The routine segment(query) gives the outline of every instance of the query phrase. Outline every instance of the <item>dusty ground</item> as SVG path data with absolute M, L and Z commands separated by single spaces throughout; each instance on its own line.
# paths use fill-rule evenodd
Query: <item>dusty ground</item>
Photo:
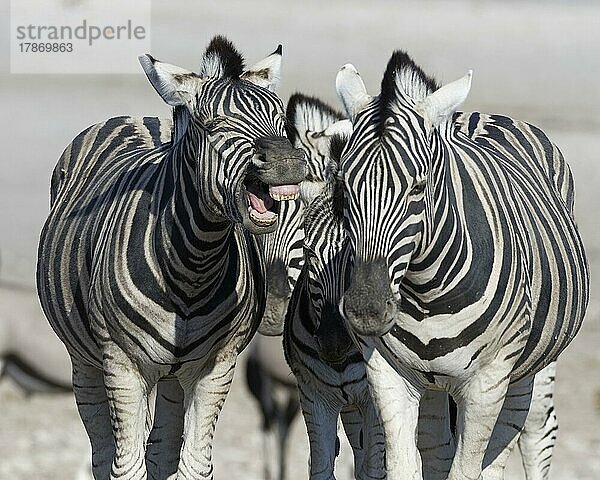
M 236 1 L 188 3 L 180 0 L 154 5 L 152 30 L 152 51 L 158 58 L 190 68 L 198 66 L 201 53 L 212 33 L 227 33 L 241 47 L 250 63 L 263 57 L 279 43 L 284 43 L 284 70 L 281 95 L 285 100 L 294 89 L 317 94 L 334 103 L 334 75 L 341 64 L 351 61 L 359 68 L 371 93 L 376 93 L 385 62 L 393 48 L 405 48 L 428 70 L 445 82 L 459 77 L 469 68 L 475 69 L 474 84 L 465 109 L 509 114 L 542 126 L 562 149 L 573 170 L 578 194 L 577 215 L 592 269 L 592 299 L 584 327 L 559 362 L 555 405 L 561 424 L 551 479 L 600 479 L 600 295 L 594 278 L 600 274 L 600 229 L 598 221 L 600 170 L 600 94 L 598 88 L 600 81 L 600 4 L 581 1 L 511 2 L 485 1 L 377 2 L 348 1 L 343 2 L 254 2 Z M 32 286 L 38 233 L 47 211 L 49 173 L 65 145 L 85 126 L 117 114 L 169 114 L 141 74 L 137 76 L 44 76 L 0 75 L 0 140 L 2 148 L 0 183 L 0 246 L 2 280 Z M 25 397 L 11 382 L 0 382 L 0 480 L 49 479 L 72 479 L 87 452 L 84 434 L 70 395 Z M 261 478 L 258 410 L 250 402 L 240 369 L 216 431 L 215 462 L 216 478 Z M 290 478 L 306 478 L 307 440 L 301 420 L 294 425 L 290 459 Z M 26 311 L 28 302 L 14 298 L 1 307 L 17 314 Z M 515 454 L 509 468 L 509 479 L 523 478 Z

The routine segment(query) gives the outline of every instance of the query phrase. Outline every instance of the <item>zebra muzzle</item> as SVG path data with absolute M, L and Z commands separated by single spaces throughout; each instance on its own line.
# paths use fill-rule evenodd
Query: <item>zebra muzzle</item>
M 298 198 L 300 193 L 298 185 L 268 185 L 260 180 L 256 177 L 249 177 L 245 183 L 245 189 L 248 212 L 250 218 L 252 222 L 260 226 L 268 226 L 272 225 L 277 221 L 279 210 L 278 202 L 283 201 L 294 200 Z
M 277 221 L 279 208 L 275 203 L 275 199 L 270 196 L 268 186 L 257 180 L 258 179 L 254 179 L 245 185 L 246 189 L 246 194 L 248 213 L 252 222 L 260 226 L 268 226 L 272 225 Z

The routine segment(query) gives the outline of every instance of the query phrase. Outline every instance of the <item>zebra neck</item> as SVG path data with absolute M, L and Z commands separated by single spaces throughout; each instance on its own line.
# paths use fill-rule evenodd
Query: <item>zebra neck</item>
M 198 160 L 204 140 L 203 129 L 184 111 L 176 111 L 174 120 L 173 145 L 162 166 L 162 181 L 158 183 L 159 212 L 153 239 L 157 262 L 168 287 L 176 291 L 178 297 L 195 297 L 202 291 L 206 291 L 212 283 L 218 282 L 222 275 L 229 256 L 229 248 L 233 239 L 233 225 L 214 214 L 202 199 Z
M 467 167 L 463 157 L 469 155 L 469 150 L 463 150 L 464 142 L 451 127 L 434 139 L 431 177 L 432 181 L 425 198 L 425 211 L 421 238 L 402 284 L 402 294 L 412 302 L 416 309 L 432 313 L 448 305 L 448 298 L 453 297 L 452 304 L 459 309 L 476 301 L 491 272 L 494 256 L 490 254 L 490 246 L 498 244 L 487 220 L 482 199 L 482 194 Z

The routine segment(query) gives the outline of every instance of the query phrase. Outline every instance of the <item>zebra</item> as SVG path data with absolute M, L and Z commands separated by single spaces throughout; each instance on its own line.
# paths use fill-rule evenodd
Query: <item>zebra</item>
M 315 98 L 297 94 L 292 97 L 287 112 L 289 124 L 294 129 L 289 134 L 295 145 L 305 149 L 309 162 L 309 179 L 301 183 L 301 197 L 304 204 L 304 241 L 305 261 L 301 276 L 295 285 L 285 321 L 284 346 L 287 359 L 297 379 L 302 399 L 302 407 L 311 443 L 311 478 L 333 478 L 334 462 L 339 450 L 339 441 L 336 437 L 336 423 L 340 415 L 355 456 L 355 478 L 386 478 L 383 434 L 378 417 L 369 392 L 365 365 L 360 352 L 353 344 L 342 320 L 333 305 L 341 294 L 339 277 L 343 277 L 344 264 L 339 255 L 345 240 L 341 203 L 343 192 L 336 173 L 339 157 L 352 128 L 350 122 L 326 104 Z M 448 410 L 448 396 L 429 391 L 422 399 L 419 421 L 419 446 L 426 460 L 426 477 L 434 480 L 436 473 L 444 470 L 440 463 L 451 455 L 452 436 L 447 415 L 438 415 L 444 409 Z
M 276 238 L 272 234 L 261 237 L 260 241 L 264 243 L 263 251 L 271 253 L 266 260 L 267 266 L 280 261 L 280 268 L 270 268 L 269 285 L 276 284 L 275 295 L 284 309 L 289 300 L 289 292 L 296 283 L 301 252 L 298 248 L 298 239 L 302 238 L 306 251 L 319 253 L 315 256 L 320 260 L 316 265 L 309 258 L 307 267 L 314 272 L 313 285 L 317 289 L 315 309 L 320 309 L 318 300 L 323 297 L 321 285 L 338 282 L 335 263 L 336 244 L 342 243 L 323 240 L 344 236 L 343 226 L 332 214 L 332 194 L 322 194 L 326 185 L 330 193 L 336 188 L 334 170 L 344 139 L 352 129 L 342 115 L 318 99 L 295 93 L 290 99 L 287 108 L 289 136 L 297 147 L 302 148 L 307 154 L 309 170 L 308 178 L 301 185 L 303 202 L 294 204 L 295 210 L 285 217 Z M 448 398 L 430 390 L 421 400 L 419 422 L 419 447 L 424 458 L 424 474 L 427 479 L 445 478 L 453 452 L 452 437 L 448 423 Z M 288 357 L 301 357 L 302 361 L 291 360 L 300 385 L 321 392 L 327 387 L 339 396 L 343 394 L 341 387 L 336 393 L 330 382 L 326 387 L 318 373 L 325 362 L 314 353 L 320 348 L 311 332 L 307 332 L 301 323 L 295 323 L 297 316 L 289 319 L 286 334 Z M 272 355 L 261 363 L 261 350 L 272 351 L 271 345 L 260 344 L 252 353 L 248 366 L 255 377 L 264 377 L 263 382 L 254 382 L 255 387 L 260 383 L 261 389 L 256 395 L 264 409 L 277 410 L 274 394 L 268 388 L 283 390 L 286 401 L 276 417 L 281 431 L 288 432 L 290 419 L 288 406 L 294 401 L 295 387 L 281 380 L 280 367 L 276 379 L 261 370 L 272 370 L 278 362 Z M 528 452 L 543 454 L 548 452 L 546 443 L 539 443 L 540 436 L 554 431 L 551 389 L 538 375 L 536 379 L 536 400 L 531 404 L 542 408 L 538 415 L 528 417 L 531 434 L 526 437 L 534 441 L 524 442 L 525 435 L 519 439 L 528 478 L 537 478 L 541 467 L 535 462 L 525 462 Z M 359 438 L 362 425 L 362 417 L 346 407 L 344 414 L 350 437 Z M 327 442 L 314 449 L 318 452 L 327 452 L 331 463 L 335 457 L 335 437 L 329 436 L 329 449 Z M 356 360 L 353 370 L 364 370 L 357 352 L 352 352 Z M 305 212 L 308 222 L 302 227 L 294 220 L 294 216 L 303 217 Z M 319 276 L 318 263 L 334 269 Z M 369 411 L 369 398 L 363 396 L 363 409 Z M 468 124 L 469 114 L 465 114 L 456 122 Z M 273 428 L 272 420 L 265 415 L 265 424 Z M 354 441 L 355 451 L 360 455 L 359 441 Z M 292 264 L 287 277 L 284 265 Z M 300 228 L 307 236 L 293 233 Z M 284 436 L 280 443 L 279 452 L 283 451 Z M 337 415 L 332 415 L 330 422 L 337 421 Z M 304 210 L 300 207 L 305 202 L 309 204 Z M 333 289 L 332 298 L 336 298 L 335 285 Z M 549 407 L 551 416 L 544 415 Z M 276 319 L 272 319 L 269 325 L 275 325 Z M 338 323 L 336 330 L 345 328 Z M 366 391 L 367 385 L 363 381 L 362 387 Z M 298 336 L 294 335 L 293 329 L 298 330 Z M 310 203 L 318 197 L 320 202 Z M 311 425 L 314 430 L 321 425 Z M 297 303 L 289 308 L 298 308 Z M 533 417 L 539 424 L 533 424 Z M 303 368 L 311 364 L 311 369 Z M 349 418 L 354 413 L 355 419 Z
M 308 254 L 308 267 L 313 273 L 312 284 L 317 293 L 311 296 L 316 298 L 314 310 L 320 310 L 319 301 L 325 296 L 322 292 L 329 290 L 331 299 L 339 298 L 339 277 L 343 277 L 341 261 L 335 254 L 341 250 L 342 239 L 331 242 L 332 238 L 344 238 L 343 224 L 332 213 L 332 192 L 337 188 L 333 172 L 337 168 L 335 159 L 339 155 L 344 138 L 352 131 L 342 115 L 317 99 L 297 94 L 291 97 L 287 109 L 289 136 L 296 146 L 304 149 L 309 160 L 309 179 L 301 184 L 303 201 L 309 203 L 305 210 L 308 221 L 304 226 L 306 233 L 304 244 Z M 555 438 L 556 422 L 552 398 L 555 365 L 551 364 L 535 377 L 534 396 L 523 434 L 518 438 L 527 479 L 546 478 Z M 427 391 L 421 401 L 419 415 L 419 426 L 418 445 L 424 460 L 423 465 L 424 477 L 430 479 L 445 478 L 453 453 L 453 439 L 448 423 L 448 399 L 446 395 L 433 391 Z M 315 352 L 320 348 L 311 332 L 307 331 L 300 322 L 294 323 L 296 317 L 292 317 L 286 332 L 288 356 L 290 351 L 297 357 L 302 357 L 302 361 L 293 360 L 301 389 L 303 384 L 321 391 L 325 388 L 317 373 L 323 366 Z M 290 244 L 272 239 L 273 245 L 265 250 L 287 258 L 299 254 L 293 242 L 294 254 L 289 254 Z M 473 115 L 491 127 L 492 119 L 480 115 L 464 113 L 454 120 L 459 127 L 468 126 Z M 315 450 L 327 453 L 330 459 L 335 459 L 335 449 L 331 441 Z M 469 132 L 476 141 L 490 141 L 481 129 L 477 133 Z M 282 231 L 295 223 L 288 217 Z M 295 238 L 291 235 L 279 231 L 279 238 Z M 289 289 L 281 297 L 283 302 L 287 301 Z M 330 194 L 321 195 L 326 185 Z M 354 368 L 358 370 L 362 367 L 357 360 Z M 269 235 L 260 238 L 268 244 Z M 298 277 L 294 277 L 288 284 L 295 284 Z M 316 198 L 320 198 L 318 204 L 310 204 Z M 339 324 L 334 330 L 343 330 L 343 326 Z M 294 336 L 293 328 L 298 330 L 298 335 Z M 302 365 L 312 365 L 309 370 Z M 252 365 L 261 366 L 256 360 Z M 336 144 L 333 154 L 330 148 Z M 334 353 L 342 348 L 333 348 Z M 310 309 L 306 306 L 300 312 Z M 360 424 L 356 430 L 360 434 Z M 523 126 L 515 125 L 522 130 Z
M 210 42 L 204 54 L 199 74 L 159 61 L 147 54 L 138 58 L 152 86 L 167 104 L 174 107 L 171 142 L 161 141 L 169 123 L 153 118 L 118 117 L 91 127 L 79 134 L 63 153 L 52 175 L 51 210 L 41 234 L 38 256 L 37 283 L 43 311 L 71 356 L 76 404 L 92 445 L 93 474 L 96 479 L 146 479 L 145 444 L 149 429 L 146 418 L 157 383 L 173 382 L 181 385 L 182 395 L 173 402 L 185 404 L 184 432 L 176 478 L 213 478 L 211 452 L 214 427 L 231 384 L 237 356 L 253 337 L 265 305 L 264 266 L 253 236 L 276 230 L 278 202 L 298 197 L 298 183 L 305 177 L 305 155 L 293 147 L 285 136 L 283 104 L 274 92 L 280 79 L 281 48 L 244 72 L 244 59 L 227 39 L 218 35 Z M 159 478 L 173 474 L 171 460 L 157 463 Z M 172 452 L 181 442 L 170 436 L 161 443 Z M 170 412 L 157 410 L 156 415 L 168 416 Z
M 300 411 L 297 383 L 285 359 L 281 341 L 258 336 L 255 340 L 246 364 L 246 381 L 250 391 L 259 404 L 263 420 L 262 424 L 265 462 L 265 478 L 286 478 L 285 452 L 288 433 L 292 421 Z M 267 336 L 283 335 L 285 316 L 290 298 L 304 261 L 303 240 L 304 207 L 302 202 L 282 204 L 280 216 L 281 222 L 276 232 L 261 236 L 257 240 L 261 246 L 267 271 L 267 295 L 265 313 L 257 331 Z M 304 108 L 306 96 L 294 93 L 289 99 L 286 110 L 286 126 L 288 137 L 294 139 L 294 146 L 305 151 L 308 160 L 306 180 L 300 186 L 306 196 L 317 179 L 322 178 L 326 163 L 326 152 L 320 152 L 304 142 L 297 133 L 299 128 L 306 131 L 308 125 L 313 129 L 324 129 L 335 120 L 341 120 L 340 114 L 316 99 L 309 99 L 317 108 Z
M 323 165 L 320 171 L 301 186 L 302 200 L 305 204 L 304 217 L 304 238 L 305 261 L 288 306 L 284 329 L 284 353 L 298 383 L 301 407 L 310 441 L 310 479 L 333 479 L 335 460 L 339 452 L 339 440 L 337 436 L 338 416 L 341 418 L 354 453 L 355 478 L 385 478 L 383 433 L 368 388 L 366 373 L 360 352 L 353 345 L 341 317 L 331 301 L 337 293 L 311 289 L 311 270 L 327 268 L 330 253 L 336 255 L 343 237 L 337 225 L 340 219 L 339 198 L 340 189 L 336 181 L 335 156 L 341 141 L 337 134 L 348 134 L 351 124 L 314 99 L 296 97 L 293 106 L 292 117 L 296 118 L 296 134 L 291 136 L 293 142 L 297 137 L 306 147 L 316 153 L 308 158 L 333 159 Z M 330 115 L 328 127 L 310 125 L 312 118 L 324 118 Z M 340 282 L 324 282 L 319 285 L 338 285 Z M 339 273 L 326 272 L 334 276 Z
M 378 98 L 369 96 L 357 70 L 350 64 L 343 66 L 336 79 L 336 88 L 354 127 L 341 158 L 340 171 L 344 186 L 344 223 L 348 238 L 344 254 L 349 265 L 339 309 L 360 346 L 367 365 L 368 378 L 385 432 L 388 477 L 422 479 L 421 462 L 416 443 L 419 400 L 426 388 L 447 390 L 457 403 L 456 448 L 448 479 L 502 478 L 506 455 L 524 425 L 531 399 L 534 374 L 551 364 L 578 332 L 588 303 L 589 277 L 584 248 L 576 228 L 573 211 L 574 188 L 570 171 L 560 152 L 539 128 L 498 115 L 489 117 L 486 124 L 478 113 L 472 114 L 467 130 L 474 134 L 483 129 L 489 141 L 475 141 L 454 125 L 454 114 L 470 92 L 472 72 L 441 88 L 404 52 L 396 50 L 388 62 Z

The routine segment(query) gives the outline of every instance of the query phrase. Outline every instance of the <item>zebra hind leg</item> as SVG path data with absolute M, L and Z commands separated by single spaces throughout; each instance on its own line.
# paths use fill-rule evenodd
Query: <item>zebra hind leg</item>
M 370 480 L 386 478 L 385 463 L 385 443 L 383 430 L 370 394 L 367 392 L 365 402 L 358 407 L 345 407 L 342 411 L 342 422 L 354 455 L 355 472 L 354 477 L 358 480 Z
M 442 480 L 447 478 L 453 460 L 455 449 L 454 437 L 451 430 L 449 402 L 449 394 L 444 391 L 427 390 L 421 399 L 419 415 L 418 447 L 421 454 L 423 465 L 423 479 L 428 480 Z
M 185 410 L 184 423 L 184 438 L 176 479 L 181 480 L 213 479 L 212 446 L 215 428 L 221 410 L 231 386 L 236 362 L 236 356 L 230 356 L 219 356 L 207 365 L 200 366 L 191 364 L 183 367 L 176 373 L 183 389 Z
M 354 478 L 362 478 L 360 473 L 361 469 L 365 462 L 365 455 L 366 441 L 363 420 L 363 415 L 359 408 L 353 405 L 345 405 L 341 411 L 341 418 L 343 427 L 353 452 L 354 464 Z
M 527 480 L 548 480 L 550 467 L 558 428 L 558 422 L 554 408 L 553 400 L 556 365 L 554 361 L 535 376 L 531 406 L 524 428 L 518 443 Z
M 81 363 L 73 358 L 73 389 L 79 413 L 90 440 L 92 452 L 92 470 L 95 480 L 109 480 L 111 466 L 115 453 L 115 447 L 111 425 L 108 399 L 103 380 L 103 373 L 101 369 Z
M 149 479 L 162 480 L 170 478 L 176 474 L 179 462 L 183 431 L 184 400 L 183 391 L 176 377 L 162 378 L 156 386 L 155 404 L 153 420 L 149 427 L 151 428 L 146 449 L 146 461 Z

